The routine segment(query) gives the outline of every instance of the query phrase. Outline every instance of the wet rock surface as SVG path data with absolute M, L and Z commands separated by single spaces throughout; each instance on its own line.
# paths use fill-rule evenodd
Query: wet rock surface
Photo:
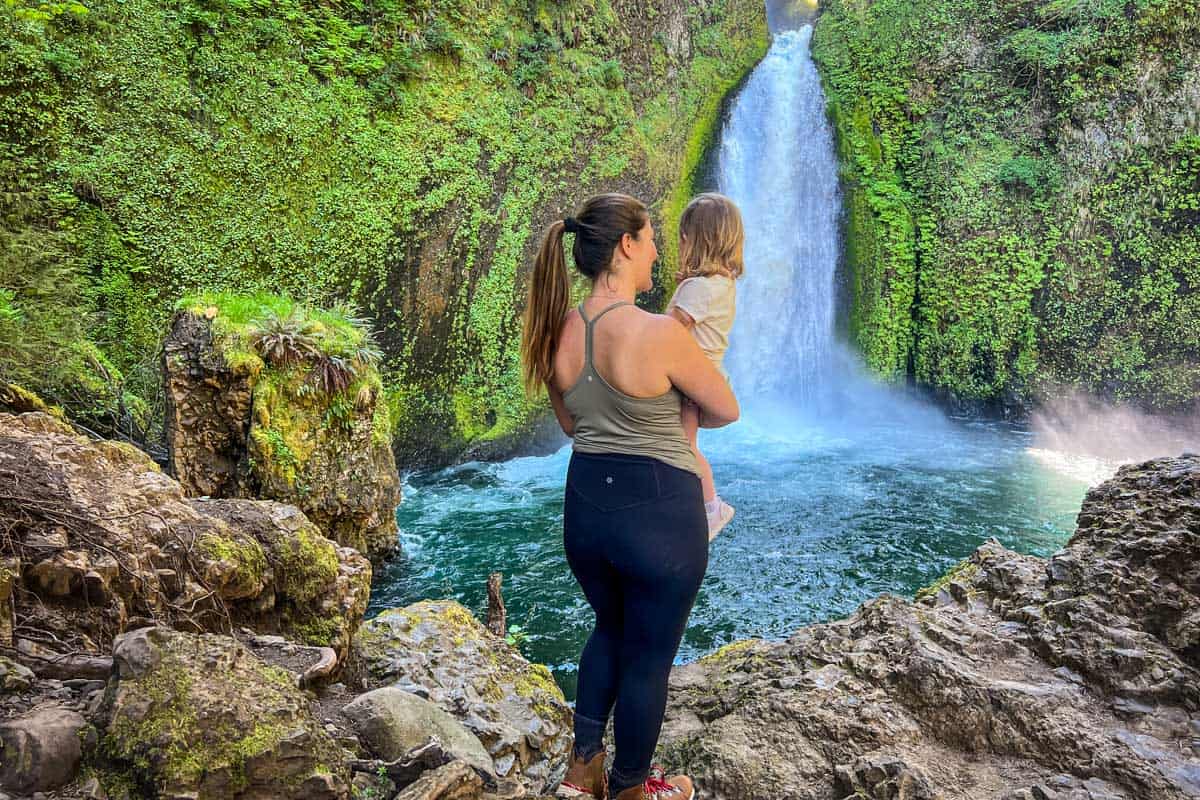
M 674 671 L 660 756 L 673 767 L 691 770 L 704 796 L 714 798 L 786 797 L 801 800 L 856 798 L 1115 798 L 1151 800 L 1200 797 L 1200 469 L 1200 458 L 1189 456 L 1130 466 L 1088 493 L 1069 545 L 1049 559 L 1018 555 L 991 540 L 914 602 L 887 596 L 866 603 L 847 619 L 803 628 L 783 643 L 741 642 Z
M 535 795 L 553 790 L 564 771 L 571 743 L 571 713 L 546 667 L 529 663 L 513 648 L 487 630 L 466 608 L 452 601 L 428 601 L 385 612 L 364 624 L 356 635 L 349 668 L 366 689 L 391 685 L 429 700 L 461 721 L 482 743 L 493 760 L 498 777 L 521 783 L 527 791 Z

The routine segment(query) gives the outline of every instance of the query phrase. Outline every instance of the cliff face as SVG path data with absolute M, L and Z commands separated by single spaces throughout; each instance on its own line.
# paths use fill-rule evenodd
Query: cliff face
M 847 619 L 800 629 L 784 643 L 740 642 L 673 672 L 663 758 L 693 771 L 706 795 L 724 798 L 786 797 L 807 800 L 877 797 L 935 800 L 939 798 L 1183 800 L 1200 793 L 1200 456 L 1185 456 L 1128 467 L 1087 494 L 1069 545 L 1047 560 L 1016 554 L 992 540 L 912 602 L 888 595 L 866 603 Z
M 1054 397 L 1067 387 L 1159 409 L 1180 409 L 1200 398 L 1200 251 L 1200 6 L 1193 0 L 1110 0 L 1104 2 L 976 0 L 830 0 L 816 28 L 813 51 L 824 76 L 841 155 L 847 200 L 846 256 L 850 334 L 876 372 L 898 379 L 907 378 L 957 398 L 1014 404 Z
M 174 303 L 186 290 L 273 291 L 321 305 L 346 297 L 372 317 L 386 353 L 387 390 L 401 452 L 418 462 L 457 453 L 471 443 L 504 442 L 520 432 L 531 411 L 518 388 L 516 347 L 524 271 L 544 226 L 595 190 L 624 190 L 655 204 L 660 224 L 677 212 L 716 120 L 717 102 L 766 50 L 765 12 L 759 0 L 616 2 L 393 2 L 353 3 L 97 0 L 40 13 L 21 3 L 0 8 L 3 139 L 1 262 L 28 273 L 33 253 L 57 253 L 38 288 L 21 284 L 0 310 L 0 364 L 63 363 L 59 344 L 90 343 L 120 402 L 156 397 L 155 359 Z M 50 315 L 6 313 L 66 306 L 73 320 L 92 313 L 83 332 Z M 23 380 L 59 402 L 58 377 L 36 371 Z M 17 318 L 38 353 L 8 348 Z M 666 253 L 674 233 L 663 224 Z

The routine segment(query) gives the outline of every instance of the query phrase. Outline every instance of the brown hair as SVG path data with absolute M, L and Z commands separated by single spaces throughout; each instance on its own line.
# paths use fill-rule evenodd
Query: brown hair
M 546 231 L 532 271 L 525 310 L 521 349 L 523 381 L 527 394 L 533 396 L 552 378 L 553 360 L 558 345 L 562 324 L 570 305 L 570 280 L 565 262 L 563 243 L 564 233 L 574 233 L 572 256 L 577 270 L 593 282 L 611 268 L 615 249 L 626 232 L 636 239 L 650 218 L 643 203 L 630 196 L 617 193 L 608 193 L 589 197 L 574 217 L 553 222 Z
M 679 226 L 680 237 L 679 266 L 676 276 L 677 282 L 689 278 L 727 272 L 736 280 L 744 273 L 744 230 L 740 213 L 736 205 L 727 197 L 718 193 L 703 193 L 694 198 L 688 205 L 681 216 Z

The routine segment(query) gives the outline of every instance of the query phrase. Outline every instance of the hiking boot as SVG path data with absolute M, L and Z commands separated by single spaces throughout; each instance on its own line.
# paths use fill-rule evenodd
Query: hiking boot
M 668 781 L 658 777 L 658 773 L 653 771 L 644 783 L 625 789 L 616 796 L 613 800 L 693 800 L 695 793 L 692 781 L 686 776 L 680 775 L 672 776 Z
M 709 541 L 711 542 L 725 526 L 734 517 L 735 511 L 733 507 L 718 497 L 716 501 L 718 505 L 716 510 L 712 512 L 707 512 L 707 518 L 709 533 Z
M 606 752 L 602 750 L 586 762 L 573 752 L 567 772 L 555 795 L 559 798 L 585 798 L 590 797 L 596 800 L 608 800 L 608 781 L 605 766 Z

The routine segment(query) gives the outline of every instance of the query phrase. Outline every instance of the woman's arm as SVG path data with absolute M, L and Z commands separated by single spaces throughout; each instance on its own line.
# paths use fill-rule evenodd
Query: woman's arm
M 702 413 L 702 426 L 711 428 L 721 427 L 737 420 L 740 414 L 738 403 L 729 383 L 705 355 L 694 339 L 676 319 L 667 316 L 664 320 L 662 335 L 668 377 L 672 384 L 699 406 Z
M 563 399 L 562 394 L 551 382 L 547 382 L 547 389 L 551 404 L 559 424 L 564 433 L 569 437 L 573 437 L 574 420 L 566 408 Z

